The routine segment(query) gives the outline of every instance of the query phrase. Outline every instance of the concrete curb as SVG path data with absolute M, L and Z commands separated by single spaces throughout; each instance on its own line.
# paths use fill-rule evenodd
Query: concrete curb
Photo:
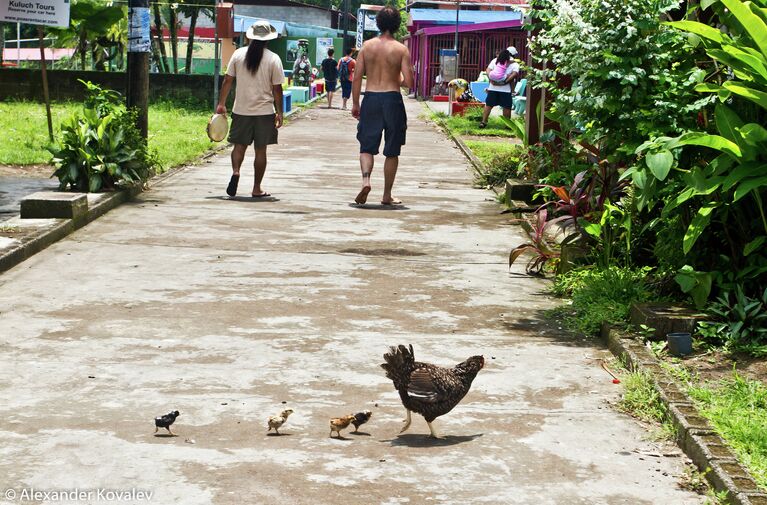
M 625 361 L 631 370 L 648 372 L 677 432 L 677 444 L 693 462 L 717 492 L 726 491 L 728 502 L 733 505 L 767 505 L 767 494 L 760 491 L 755 481 L 723 439 L 715 433 L 708 421 L 700 415 L 690 398 L 681 389 L 673 378 L 661 366 L 653 354 L 639 341 L 623 336 L 604 322 L 601 329 L 601 336 L 615 356 Z
M 438 118 L 432 119 L 456 145 L 466 157 L 468 159 L 476 173 L 480 176 L 487 172 L 487 169 L 483 162 L 473 154 L 473 153 L 460 138 L 460 137 L 452 132 L 444 121 Z
M 40 226 L 38 230 L 22 237 L 19 243 L 0 254 L 0 274 L 8 270 L 105 214 L 111 210 L 128 201 L 152 186 L 163 182 L 176 175 L 189 166 L 194 165 L 217 155 L 232 146 L 227 143 L 216 147 L 188 163 L 168 170 L 151 178 L 146 184 L 146 188 L 138 185 L 113 193 L 90 194 L 88 209 L 86 214 L 77 219 L 50 219 L 51 224 Z M 312 104 L 326 95 L 322 94 L 303 105 L 291 110 L 285 117 L 296 116 L 295 119 L 301 119 L 299 113 L 308 110 L 305 106 Z

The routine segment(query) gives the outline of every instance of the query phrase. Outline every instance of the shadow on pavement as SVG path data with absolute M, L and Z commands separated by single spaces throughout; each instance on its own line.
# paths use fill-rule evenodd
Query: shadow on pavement
M 387 440 L 382 440 L 382 442 L 387 442 L 394 447 L 398 446 L 417 447 L 439 447 L 452 446 L 472 441 L 484 435 L 481 433 L 479 434 L 463 436 L 452 435 L 448 435 L 441 439 L 435 439 L 426 434 L 413 434 L 401 435 L 393 439 Z
M 410 208 L 405 205 L 401 204 L 394 205 L 374 204 L 367 204 L 348 203 L 349 207 L 367 210 L 394 210 L 398 211 L 405 210 L 410 210 Z
M 281 200 L 278 198 L 273 196 L 267 197 L 262 197 L 256 198 L 249 196 L 238 196 L 232 197 L 220 195 L 221 196 L 215 196 L 205 197 L 205 199 L 213 200 L 230 201 L 235 201 L 255 203 L 270 202 L 278 202 Z

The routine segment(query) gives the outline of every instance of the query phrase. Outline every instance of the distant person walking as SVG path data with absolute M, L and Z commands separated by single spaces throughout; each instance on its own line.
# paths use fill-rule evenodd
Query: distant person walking
M 327 58 L 322 61 L 321 66 L 325 83 L 325 87 L 327 94 L 328 103 L 327 108 L 330 109 L 332 105 L 333 96 L 337 86 L 338 78 L 338 61 L 333 58 L 334 54 L 334 49 L 330 48 L 327 53 Z
M 271 197 L 261 186 L 267 164 L 267 145 L 278 143 L 278 129 L 283 125 L 282 94 L 282 84 L 284 80 L 283 67 L 279 56 L 266 48 L 267 41 L 277 38 L 278 34 L 275 28 L 265 21 L 257 21 L 247 30 L 246 37 L 251 41 L 248 46 L 237 49 L 231 57 L 223 83 L 216 112 L 220 114 L 227 114 L 226 101 L 233 82 L 236 78 L 235 98 L 232 114 L 232 120 L 228 140 L 234 145 L 231 155 L 232 169 L 233 173 L 226 191 L 230 197 L 235 197 L 240 176 L 240 170 L 248 145 L 253 144 L 255 149 L 253 198 Z
M 483 113 L 483 117 L 479 126 L 484 129 L 487 125 L 490 114 L 493 108 L 497 106 L 501 106 L 504 117 L 510 118 L 513 104 L 512 96 L 512 88 L 513 84 L 519 76 L 520 70 L 520 65 L 512 58 L 518 53 L 515 47 L 510 47 L 499 52 L 498 56 L 491 61 L 487 68 L 488 77 L 490 81 L 487 90 L 487 96 Z
M 342 109 L 347 110 L 347 100 L 351 97 L 352 89 L 352 83 L 355 73 L 356 61 L 352 58 L 353 48 L 346 48 L 345 56 L 339 61 L 337 69 L 338 71 L 338 77 L 342 92 Z
M 385 140 L 383 153 L 386 158 L 384 165 L 384 189 L 381 203 L 385 205 L 402 203 L 391 194 L 397 170 L 401 147 L 406 142 L 407 118 L 401 88 L 411 89 L 414 85 L 413 72 L 408 48 L 394 39 L 393 35 L 399 28 L 401 19 L 399 11 L 391 7 L 385 7 L 376 15 L 376 22 L 381 35 L 364 43 L 357 60 L 357 69 L 354 75 L 352 116 L 359 119 L 357 138 L 360 143 L 360 162 L 362 177 L 362 187 L 354 201 L 359 204 L 364 204 L 371 189 L 370 178 L 374 164 L 374 157 L 379 151 L 382 135 Z M 360 99 L 363 76 L 367 77 L 365 96 L 360 106 Z

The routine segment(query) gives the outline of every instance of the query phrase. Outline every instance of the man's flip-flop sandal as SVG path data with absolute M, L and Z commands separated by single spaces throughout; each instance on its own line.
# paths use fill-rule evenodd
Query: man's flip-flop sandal
M 240 175 L 232 175 L 229 183 L 227 187 L 226 192 L 230 197 L 234 197 L 236 194 Z
M 270 197 L 271 195 L 270 193 L 266 192 L 256 195 L 257 194 L 251 194 L 251 197 L 254 198 L 261 198 Z

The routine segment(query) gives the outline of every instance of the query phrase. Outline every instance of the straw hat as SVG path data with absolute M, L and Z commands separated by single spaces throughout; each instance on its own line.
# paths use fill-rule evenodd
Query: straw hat
M 278 36 L 277 30 L 267 21 L 263 20 L 259 20 L 249 27 L 246 34 L 246 37 L 251 40 L 255 40 L 266 41 L 276 39 Z

